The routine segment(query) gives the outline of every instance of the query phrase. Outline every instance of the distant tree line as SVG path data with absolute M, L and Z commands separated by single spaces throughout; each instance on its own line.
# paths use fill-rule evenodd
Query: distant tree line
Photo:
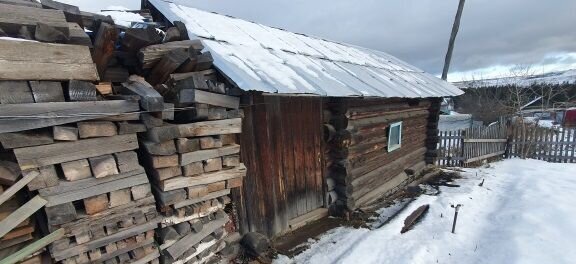
M 544 110 L 556 107 L 561 107 L 572 104 L 576 105 L 576 83 L 570 83 L 566 82 L 561 84 L 557 84 L 535 83 L 529 86 L 524 86 L 512 84 L 506 85 L 480 87 L 464 89 L 464 94 L 454 98 L 455 110 L 460 113 L 472 114 L 474 120 L 478 120 L 487 123 L 497 121 L 500 116 L 521 115 L 521 111 L 525 105 L 541 97 L 540 99 L 525 109 L 540 109 Z

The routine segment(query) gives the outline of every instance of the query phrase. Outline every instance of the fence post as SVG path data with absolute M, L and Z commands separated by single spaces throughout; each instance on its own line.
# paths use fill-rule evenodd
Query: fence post
M 460 130 L 461 134 L 460 142 L 461 146 L 459 152 L 459 158 L 460 158 L 458 162 L 459 166 L 462 167 L 464 166 L 465 158 L 465 147 L 466 141 L 465 143 L 466 134 L 466 130 Z

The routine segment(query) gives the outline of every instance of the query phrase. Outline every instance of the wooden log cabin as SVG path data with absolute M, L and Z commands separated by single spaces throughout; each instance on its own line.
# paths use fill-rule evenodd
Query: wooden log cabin
M 425 165 L 433 163 L 437 141 L 437 126 L 441 98 L 463 94 L 459 89 L 386 53 L 290 32 L 161 0 L 143 1 L 143 8 L 149 8 L 156 21 L 171 23 L 178 21 L 185 23 L 190 37 L 199 38 L 214 59 L 214 64 L 221 75 L 240 96 L 244 115 L 240 140 L 242 162 L 248 167 L 243 188 L 233 195 L 242 232 L 258 232 L 274 238 L 308 222 L 330 214 L 341 215 L 367 205 L 401 188 L 416 179 Z

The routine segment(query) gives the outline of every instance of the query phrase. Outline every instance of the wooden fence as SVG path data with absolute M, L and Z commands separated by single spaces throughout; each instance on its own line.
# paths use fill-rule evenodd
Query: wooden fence
M 514 157 L 529 158 L 558 163 L 576 163 L 576 128 L 549 128 L 529 126 L 525 126 L 520 123 L 511 127 L 511 132 L 507 157 Z
M 559 163 L 576 163 L 576 128 L 551 128 L 537 127 L 532 125 L 516 124 L 508 126 L 502 122 L 486 127 L 475 127 L 463 130 L 451 131 L 440 131 L 439 137 L 437 165 L 446 167 L 457 166 L 472 166 L 489 159 L 522 157 L 520 158 L 530 158 Z
M 505 123 L 499 122 L 487 127 L 474 127 L 463 130 L 451 131 L 440 131 L 439 135 L 440 139 L 438 146 L 438 154 L 437 165 L 442 166 L 469 166 L 483 161 L 483 160 L 500 157 L 505 154 L 507 142 L 507 129 Z

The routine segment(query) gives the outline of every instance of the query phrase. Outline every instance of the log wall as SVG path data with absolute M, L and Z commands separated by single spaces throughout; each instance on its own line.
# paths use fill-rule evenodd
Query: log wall
M 341 98 L 332 100 L 325 105 L 324 116 L 324 122 L 326 149 L 326 171 L 329 196 L 329 203 L 335 214 L 342 213 L 341 209 L 348 210 L 354 210 L 378 199 L 406 184 L 418 177 L 418 172 L 428 163 L 432 163 L 435 156 L 435 149 L 437 141 L 437 125 L 439 106 L 439 99 L 365 99 Z M 402 121 L 402 139 L 401 148 L 388 152 L 388 132 L 390 124 Z

